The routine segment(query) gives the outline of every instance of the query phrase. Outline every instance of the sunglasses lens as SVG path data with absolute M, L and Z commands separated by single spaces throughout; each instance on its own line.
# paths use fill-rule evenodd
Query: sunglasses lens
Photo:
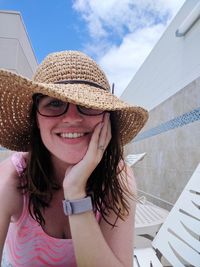
M 37 102 L 37 109 L 40 114 L 44 116 L 50 117 L 54 117 L 59 116 L 65 113 L 67 110 L 69 104 L 58 99 L 46 96 L 43 96 L 39 98 Z
M 89 108 L 82 106 L 77 106 L 78 109 L 80 113 L 85 114 L 83 115 L 94 116 L 99 115 L 105 112 L 104 111 L 104 110 L 95 109 Z

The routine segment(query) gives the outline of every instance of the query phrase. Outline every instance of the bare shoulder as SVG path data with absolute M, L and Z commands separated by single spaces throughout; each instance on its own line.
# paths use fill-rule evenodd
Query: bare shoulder
M 119 168 L 121 171 L 121 176 L 120 174 L 119 179 L 121 179 L 122 183 L 126 185 L 135 196 L 137 192 L 136 180 L 135 179 L 134 173 L 132 168 L 128 166 L 125 162 L 121 161 L 119 164 Z
M 19 205 L 21 205 L 21 194 L 19 191 L 18 187 L 20 182 L 19 179 L 18 175 L 14 166 L 11 160 L 11 157 L 10 157 L 0 163 L 0 215 L 4 216 L 3 215 L 4 212 L 8 214 L 6 215 L 11 217 L 19 212 Z
M 18 177 L 17 173 L 13 164 L 12 163 L 11 159 L 10 157 L 0 163 L 0 230 L 1 228 L 0 235 L 0 262 L 1 260 L 1 256 L 4 243 L 10 222 L 13 221 L 17 220 L 17 219 L 20 213 L 21 215 L 22 205 L 22 197 L 21 197 L 17 188 L 19 179 L 17 179 Z
M 128 211 L 129 209 L 128 216 L 123 218 L 125 219 L 124 220 L 118 219 L 118 225 L 126 225 L 128 221 L 133 225 L 132 219 L 133 220 L 134 218 L 136 205 L 137 199 L 137 191 L 136 182 L 133 171 L 130 167 L 123 162 L 120 162 L 119 167 L 120 171 L 118 176 L 118 180 L 120 181 L 122 191 L 124 192 L 124 196 L 123 194 L 124 199 L 128 205 L 129 206 Z M 115 222 L 117 218 L 116 214 L 112 211 L 111 211 L 107 219 L 111 221 L 111 222 Z M 107 227 L 107 225 L 106 221 L 102 220 L 103 224 L 104 222 Z
M 100 223 L 100 227 L 103 235 L 108 244 L 113 252 L 124 265 L 122 266 L 132 266 L 132 258 L 134 239 L 134 222 L 135 218 L 136 198 L 136 185 L 133 170 L 122 161 L 119 165 L 120 173 L 118 177 L 121 181 L 124 190 L 128 189 L 128 191 L 135 197 L 126 197 L 130 194 L 125 194 L 126 199 L 129 204 L 129 213 L 122 221 L 119 217 L 117 220 L 117 227 L 111 227 L 106 221 L 102 219 Z M 116 215 L 112 210 L 108 216 L 107 220 L 113 223 L 116 221 Z
M 5 186 L 6 185 L 10 187 L 18 179 L 14 179 L 17 177 L 17 173 L 15 168 L 11 160 L 11 156 L 0 163 L 0 182 L 1 186 Z

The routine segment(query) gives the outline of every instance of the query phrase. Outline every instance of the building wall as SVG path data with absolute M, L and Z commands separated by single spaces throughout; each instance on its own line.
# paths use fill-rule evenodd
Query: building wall
M 200 40 L 200 4 L 199 0 L 186 0 L 184 4 L 139 70 L 135 75 L 121 97 L 125 101 L 134 104 L 143 106 L 150 111 L 150 117 L 147 124 L 139 135 L 130 144 L 126 146 L 126 153 L 147 153 L 146 157 L 134 167 L 139 193 L 146 196 L 155 203 L 165 208 L 170 209 L 180 194 L 196 167 L 200 159 L 200 58 L 199 54 Z M 183 24 L 188 18 L 193 16 L 196 11 L 198 13 L 198 17 L 183 37 L 177 37 L 175 33 Z
M 26 31 L 26 29 L 21 16 L 19 12 L 13 11 L 0 11 L 0 68 L 2 68 L 10 70 L 29 78 L 31 78 L 36 69 L 37 65 L 37 61 L 33 50 L 31 44 L 30 40 Z M 13 152 L 3 149 L 5 148 L 0 147 L 0 161 L 4 159 L 9 156 Z
M 165 208 L 170 209 L 178 197 L 200 161 L 200 77 L 199 77 L 181 90 L 165 101 L 150 111 L 149 121 L 141 133 L 136 137 L 132 143 L 126 146 L 126 153 L 139 153 L 146 152 L 147 154 L 145 158 L 134 167 L 134 170 L 139 190 L 142 195 L 146 195 L 153 202 Z
M 21 16 L 19 12 L 11 11 L 0 11 L 0 68 L 4 68 L 13 71 L 26 77 L 31 78 L 36 69 L 37 65 L 37 61 L 35 56 L 24 24 Z
M 130 83 L 122 95 L 120 99 L 132 104 L 141 105 L 150 110 L 158 105 L 199 77 L 200 73 L 200 59 L 199 55 L 200 39 L 200 19 L 197 20 L 186 34 L 182 37 L 176 37 L 175 32 L 190 15 L 198 8 L 200 4 L 199 0 L 186 0 L 184 4 L 176 16 L 170 24 L 143 64 L 135 75 Z M 136 51 L 132 51 L 134 54 Z

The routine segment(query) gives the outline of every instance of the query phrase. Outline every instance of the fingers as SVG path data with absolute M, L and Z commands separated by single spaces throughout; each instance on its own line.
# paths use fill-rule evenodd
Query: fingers
M 103 122 L 98 124 L 95 128 L 94 132 L 91 139 L 88 149 L 88 153 L 90 154 L 91 153 L 96 157 L 100 159 L 102 156 L 110 141 L 111 137 L 111 128 L 109 116 L 110 115 L 109 113 L 105 113 L 103 120 Z
M 90 141 L 89 147 L 88 149 L 96 150 L 99 143 L 99 139 L 101 131 L 104 126 L 104 122 L 102 122 L 98 124 L 95 128 Z

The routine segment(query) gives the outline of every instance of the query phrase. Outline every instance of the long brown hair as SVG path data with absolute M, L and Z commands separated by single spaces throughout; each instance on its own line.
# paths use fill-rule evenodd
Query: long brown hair
M 126 171 L 123 171 L 125 167 L 123 166 L 119 167 L 123 161 L 123 148 L 118 130 L 117 121 L 117 117 L 115 112 L 110 112 L 111 128 L 112 138 L 105 152 L 101 161 L 88 179 L 86 191 L 88 195 L 92 196 L 94 209 L 99 211 L 102 216 L 110 225 L 115 226 L 117 221 L 111 223 L 106 218 L 112 210 L 116 215 L 116 220 L 121 217 L 122 221 L 129 213 L 129 203 L 128 198 L 133 197 L 132 193 L 127 186 L 126 180 Z M 32 112 L 33 124 L 30 150 L 27 162 L 27 167 L 24 174 L 27 182 L 24 187 L 29 195 L 29 211 L 31 215 L 40 225 L 44 225 L 45 221 L 42 215 L 42 210 L 48 207 L 55 191 L 61 189 L 61 187 L 54 176 L 51 162 L 50 153 L 44 145 L 41 139 L 39 130 L 36 121 L 36 106 L 33 104 Z

